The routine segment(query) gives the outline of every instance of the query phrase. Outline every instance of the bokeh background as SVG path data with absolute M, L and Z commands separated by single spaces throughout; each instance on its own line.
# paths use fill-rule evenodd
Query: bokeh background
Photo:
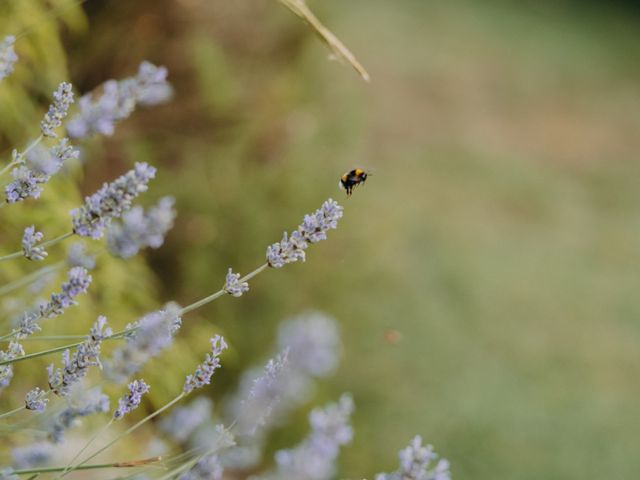
M 241 369 L 267 358 L 279 320 L 311 309 L 324 311 L 339 319 L 344 346 L 338 374 L 321 383 L 314 405 L 351 390 L 356 403 L 354 443 L 342 452 L 339 478 L 364 479 L 397 465 L 397 451 L 417 432 L 451 462 L 454 479 L 530 479 L 639 478 L 640 312 L 640 13 L 632 2 L 505 1 L 351 0 L 309 1 L 309 6 L 349 46 L 373 77 L 367 85 L 347 66 L 328 58 L 327 50 L 301 21 L 272 0 L 89 1 L 69 8 L 61 2 L 5 1 L 19 28 L 29 28 L 18 51 L 33 61 L 12 77 L 12 92 L 2 91 L 3 151 L 29 137 L 34 116 L 58 81 L 67 77 L 84 93 L 107 79 L 132 75 L 141 59 L 168 66 L 176 97 L 168 105 L 135 113 L 112 137 L 85 144 L 85 164 L 43 197 L 56 202 L 19 205 L 15 226 L 34 216 L 42 223 L 78 202 L 77 182 L 85 194 L 127 169 L 136 160 L 159 166 L 159 175 L 143 203 L 170 193 L 177 198 L 178 220 L 164 247 L 134 261 L 98 267 L 99 303 L 129 321 L 158 303 L 174 299 L 186 305 L 221 285 L 228 266 L 245 273 L 261 263 L 265 247 L 330 196 L 346 205 L 341 227 L 308 254 L 308 261 L 256 277 L 249 296 L 222 299 L 193 314 L 173 351 L 146 373 L 158 405 L 180 386 L 184 372 L 199 360 L 212 327 L 224 333 L 235 347 L 212 394 L 232 389 Z M 290 445 L 305 433 L 308 405 L 272 437 L 272 450 Z M 348 200 L 337 187 L 338 176 L 357 165 L 373 171 L 373 177 Z M 80 334 L 96 312 L 90 303 L 76 312 Z M 18 238 L 3 218 L 3 245 Z

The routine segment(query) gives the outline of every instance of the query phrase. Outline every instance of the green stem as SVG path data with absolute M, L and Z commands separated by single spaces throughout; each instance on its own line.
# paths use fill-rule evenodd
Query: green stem
M 0 288 L 0 295 L 3 295 L 21 287 L 28 284 L 37 279 L 49 273 L 61 268 L 65 262 L 58 262 L 58 263 L 42 268 L 31 273 L 19 279 L 9 283 Z
M 38 246 L 43 247 L 45 248 L 51 246 L 60 242 L 74 235 L 74 231 L 71 231 L 61 235 L 55 238 L 45 242 L 44 242 Z
M 159 462 L 163 459 L 160 457 L 152 457 L 154 458 L 128 462 L 114 462 L 108 463 L 87 465 L 79 466 L 74 469 L 78 470 L 102 469 L 107 468 L 134 468 Z M 13 474 L 20 475 L 47 473 L 59 472 L 64 471 L 65 467 L 44 467 L 42 468 L 16 470 L 12 471 Z
M 53 480 L 56 480 L 62 478 L 67 475 L 70 471 L 74 470 L 73 464 L 80 456 L 93 442 L 97 438 L 103 433 L 113 424 L 114 418 L 112 417 L 106 425 L 92 436 L 86 444 L 82 447 L 69 462 L 62 473 Z
M 203 306 L 227 293 L 224 289 L 222 289 L 188 306 L 181 309 L 180 314 L 183 315 Z M 265 263 L 239 280 L 240 283 L 247 281 L 257 275 L 263 271 L 269 266 Z
M 145 423 L 168 409 L 181 400 L 187 395 L 185 392 L 181 392 L 178 396 L 158 410 L 147 416 L 119 435 L 106 445 L 95 452 L 80 463 L 74 469 L 78 468 L 110 447 L 122 438 L 128 435 Z
M 72 232 L 68 232 L 66 233 L 46 242 L 43 242 L 40 246 L 45 248 L 51 246 L 60 242 L 70 237 L 75 234 Z M 23 256 L 23 251 L 19 251 L 8 255 L 0 257 L 0 262 Z
M 10 411 L 0 414 L 0 419 L 3 418 L 7 417 L 13 414 L 23 410 L 27 408 L 23 405 L 22 406 Z
M 28 145 L 24 151 L 20 153 L 20 158 L 25 156 L 42 141 L 44 137 L 41 133 L 30 145 Z M 11 168 L 23 162 L 13 160 L 0 171 L 0 175 L 2 175 L 8 171 Z

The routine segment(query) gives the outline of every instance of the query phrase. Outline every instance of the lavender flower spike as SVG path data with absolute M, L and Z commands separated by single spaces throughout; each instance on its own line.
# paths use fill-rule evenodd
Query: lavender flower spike
M 266 254 L 268 265 L 273 268 L 280 268 L 286 264 L 295 262 L 299 260 L 305 261 L 305 251 L 309 244 L 316 243 L 327 238 L 327 234 L 328 230 L 337 228 L 337 222 L 343 215 L 343 208 L 338 203 L 331 199 L 327 199 L 320 208 L 310 215 L 305 215 L 303 222 L 300 224 L 296 231 L 292 232 L 289 237 L 285 231 L 282 240 L 268 247 Z
M 28 259 L 34 261 L 40 261 L 45 259 L 48 254 L 43 247 L 36 246 L 43 238 L 43 232 L 35 231 L 35 227 L 33 225 L 25 228 L 22 241 L 22 245 L 24 256 Z
M 0 80 L 10 75 L 13 71 L 14 65 L 18 58 L 13 46 L 16 38 L 12 35 L 7 35 L 0 44 Z
M 25 399 L 25 408 L 39 413 L 44 411 L 49 401 L 46 397 L 46 392 L 38 387 L 35 387 L 26 394 Z
M 200 388 L 209 383 L 216 369 L 221 368 L 219 357 L 221 354 L 227 347 L 223 337 L 217 335 L 210 339 L 212 347 L 211 352 L 207 354 L 205 361 L 197 367 L 195 373 L 187 376 L 184 386 L 183 391 L 188 394 L 195 389 Z
M 68 122 L 67 129 L 70 136 L 74 138 L 85 137 L 96 134 L 110 135 L 114 133 L 116 123 L 129 117 L 138 105 L 152 106 L 167 101 L 171 96 L 173 91 L 171 85 L 166 81 L 167 73 L 166 68 L 156 66 L 148 62 L 142 62 L 135 77 L 130 77 L 120 80 L 109 80 L 103 83 L 101 95 L 89 93 L 82 96 L 79 101 L 79 112 Z
M 20 343 L 11 341 L 6 350 L 0 350 L 0 361 L 12 360 L 17 357 L 21 356 L 25 353 Z M 0 365 L 0 390 L 6 388 L 10 383 L 13 376 L 13 364 L 6 364 L 4 365 Z
M 399 455 L 400 461 L 400 467 L 396 472 L 390 473 L 383 473 L 376 475 L 375 480 L 450 480 L 449 462 L 445 459 L 440 459 L 435 465 L 431 464 L 438 458 L 431 445 L 422 446 L 422 440 L 420 436 L 416 436 L 408 447 L 400 451 Z
M 223 288 L 225 292 L 235 297 L 240 297 L 244 293 L 249 290 L 249 284 L 246 282 L 240 282 L 240 274 L 233 273 L 230 267 L 226 276 L 226 280 Z
M 104 230 L 114 218 L 120 217 L 123 213 L 131 208 L 132 201 L 142 192 L 147 190 L 149 181 L 155 177 L 156 169 L 146 163 L 136 163 L 134 169 L 109 184 L 104 184 L 102 188 L 91 196 L 85 199 L 85 204 L 80 208 L 71 211 L 74 234 L 95 239 L 101 238 Z
M 54 130 L 62 125 L 62 120 L 66 117 L 69 107 L 74 101 L 72 87 L 71 83 L 62 82 L 53 94 L 54 100 L 50 106 L 48 111 L 41 122 L 41 131 L 44 136 L 56 138 L 57 136 Z
M 5 192 L 6 202 L 10 204 L 19 202 L 31 197 L 36 199 L 39 198 L 43 188 L 39 185 L 49 180 L 49 176 L 40 174 L 31 170 L 25 166 L 20 166 L 12 170 L 13 182 L 9 183 L 5 188 Z
M 52 363 L 48 368 L 49 386 L 54 393 L 60 396 L 67 396 L 70 392 L 70 387 L 85 376 L 90 366 L 101 366 L 99 358 L 101 343 L 104 338 L 109 336 L 113 333 L 110 328 L 106 327 L 106 318 L 101 315 L 91 329 L 90 333 L 85 342 L 78 346 L 77 350 L 71 358 L 68 350 L 64 350 L 63 357 L 64 368 L 55 369 Z
M 271 478 L 282 480 L 323 480 L 334 477 L 335 463 L 341 446 L 350 442 L 354 433 L 349 422 L 350 416 L 353 411 L 353 402 L 350 396 L 346 394 L 340 398 L 339 403 L 329 405 L 323 409 L 316 409 L 311 412 L 309 419 L 312 429 L 311 434 L 300 444 L 295 449 L 278 451 L 275 456 L 277 470 Z
M 105 413 L 109 411 L 110 406 L 109 397 L 101 392 L 100 387 L 88 390 L 81 384 L 76 384 L 76 388 L 71 393 L 68 407 L 63 410 L 51 419 L 46 419 L 51 421 L 47 428 L 51 440 L 56 443 L 61 443 L 64 439 L 64 432 L 71 427 L 79 423 L 78 419 L 97 413 Z
M 124 396 L 120 399 L 118 408 L 114 414 L 114 419 L 119 419 L 139 406 L 143 394 L 147 393 L 151 387 L 142 380 L 135 380 L 128 385 L 129 393 Z
M 25 469 L 44 465 L 51 461 L 54 457 L 53 444 L 46 442 L 36 442 L 23 447 L 14 448 L 11 452 L 13 467 L 17 469 Z
M 73 267 L 68 272 L 68 281 L 62 285 L 62 293 L 58 294 L 52 294 L 49 302 L 40 306 L 40 313 L 42 318 L 53 318 L 62 314 L 66 308 L 77 304 L 75 297 L 82 293 L 86 292 L 92 280 L 86 269 L 82 267 Z
M 109 250 L 113 255 L 123 258 L 128 258 L 137 254 L 144 247 L 159 248 L 164 242 L 165 235 L 172 228 L 176 213 L 173 207 L 175 200 L 168 196 L 160 199 L 157 204 L 146 211 L 140 206 L 136 206 L 122 215 L 122 222 L 113 222 L 107 230 L 107 242 Z
M 287 390 L 285 383 L 290 379 L 286 378 L 290 373 L 289 366 L 288 348 L 274 358 L 269 360 L 262 374 L 254 380 L 247 397 L 240 406 L 242 412 L 238 416 L 238 423 L 239 431 L 245 435 L 254 435 L 260 428 L 265 426 L 272 413 L 286 394 Z
M 173 340 L 173 336 L 177 332 L 181 325 L 180 311 L 181 307 L 175 303 L 168 303 L 163 310 L 151 312 L 132 324 L 127 325 L 126 329 L 132 331 L 127 336 L 127 343 L 117 348 L 112 354 L 112 358 L 105 362 L 105 375 L 109 380 L 120 383 L 126 382 L 129 377 L 135 373 L 151 358 L 157 355 L 164 349 L 170 346 Z

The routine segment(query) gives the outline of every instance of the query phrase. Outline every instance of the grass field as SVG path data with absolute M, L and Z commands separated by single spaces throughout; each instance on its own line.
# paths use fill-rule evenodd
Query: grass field
M 336 233 L 339 264 L 313 257 L 305 268 L 322 269 L 321 277 L 335 286 L 325 304 L 344 324 L 345 356 L 335 389 L 352 388 L 358 405 L 355 444 L 345 453 L 343 476 L 354 479 L 395 462 L 395 450 L 418 431 L 453 463 L 454 479 L 530 479 L 637 478 L 640 472 L 636 451 L 640 436 L 640 418 L 637 408 L 640 355 L 640 192 L 637 187 L 640 120 L 640 36 L 637 19 L 618 12 L 563 9 L 553 5 L 458 2 L 331 2 L 323 7 L 331 25 L 358 54 L 373 76 L 371 85 L 360 85 L 356 76 L 331 63 L 318 62 L 324 51 L 312 44 L 303 58 L 305 80 L 313 83 L 304 115 L 320 119 L 310 140 L 295 148 L 291 157 L 305 160 L 301 175 L 319 175 L 318 183 L 331 185 L 336 173 L 356 163 L 372 168 L 375 175 L 347 203 L 345 225 Z M 384 332 L 392 327 L 402 335 L 398 345 L 384 342 Z

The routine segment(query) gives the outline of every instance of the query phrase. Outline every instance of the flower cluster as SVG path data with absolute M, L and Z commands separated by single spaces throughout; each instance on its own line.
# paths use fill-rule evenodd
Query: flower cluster
M 148 247 L 156 249 L 161 246 L 168 231 L 172 228 L 176 213 L 173 207 L 175 200 L 171 197 L 162 197 L 157 204 L 146 212 L 141 206 L 136 206 L 122 215 L 122 222 L 113 222 L 107 230 L 107 242 L 109 250 L 113 255 L 123 258 L 128 258 L 134 256 L 142 249 Z
M 240 282 L 240 274 L 235 274 L 230 267 L 227 273 L 223 290 L 227 293 L 235 297 L 240 297 L 244 293 L 249 290 L 249 284 L 246 282 Z
M 288 349 L 291 363 L 300 373 L 314 377 L 324 377 L 332 374 L 338 363 L 340 344 L 340 338 L 336 320 L 321 312 L 308 312 L 283 322 L 278 329 L 278 344 L 280 349 Z
M 314 409 L 309 416 L 309 420 L 312 430 L 308 437 L 298 446 L 289 450 L 281 450 L 275 453 L 276 471 L 270 478 L 282 480 L 325 480 L 332 477 L 335 471 L 335 463 L 341 446 L 347 444 L 352 440 L 353 431 L 349 421 L 354 408 L 352 398 L 344 393 L 337 404 L 330 404 L 323 409 Z
M 47 149 L 39 145 L 26 154 L 26 163 L 31 170 L 37 174 L 45 176 L 51 176 L 59 171 L 66 162 L 73 159 L 78 159 L 80 154 L 79 150 L 71 144 L 68 138 L 65 137 L 58 139 L 58 143 Z
M 18 342 L 11 341 L 6 350 L 0 351 L 0 361 L 5 361 L 12 360 L 25 354 L 23 348 Z M 7 387 L 13 377 L 13 368 L 12 364 L 7 364 L 3 365 L 0 365 L 0 390 L 1 390 Z
M 96 262 L 95 256 L 90 255 L 86 253 L 86 249 L 84 244 L 80 242 L 76 242 L 71 244 L 67 252 L 67 264 L 71 267 L 82 267 L 88 270 L 95 268 Z
M 38 323 L 41 318 L 41 314 L 37 311 L 28 311 L 23 313 L 18 325 L 18 328 L 16 332 L 16 338 L 20 339 L 25 338 L 31 335 L 36 332 L 42 330 Z
M 13 71 L 14 65 L 18 58 L 18 57 L 14 50 L 15 37 L 11 35 L 7 35 L 0 43 L 0 80 L 1 80 L 10 75 Z
M 56 443 L 62 443 L 64 432 L 71 427 L 76 424 L 78 419 L 84 417 L 98 413 L 105 413 L 109 411 L 110 407 L 109 397 L 101 392 L 99 388 L 95 388 L 87 391 L 80 384 L 76 384 L 76 389 L 72 393 L 71 397 L 79 397 L 72 399 L 67 407 L 58 413 L 51 421 L 47 429 L 51 440 Z
M 81 267 L 73 267 L 68 272 L 68 281 L 62 285 L 62 292 L 58 294 L 52 294 L 49 302 L 40 306 L 40 316 L 43 318 L 53 318 L 60 315 L 69 307 L 77 304 L 75 298 L 82 293 L 86 292 L 92 280 L 91 276 L 85 268 Z
M 48 181 L 50 177 L 35 172 L 22 164 L 12 170 L 13 181 L 5 186 L 5 194 L 6 202 L 10 204 L 19 202 L 31 197 L 36 199 L 40 197 L 43 189 L 40 185 Z
M 167 75 L 166 68 L 157 66 L 145 61 L 140 64 L 137 75 L 119 81 L 109 80 L 102 85 L 102 92 L 99 96 L 89 93 L 81 97 L 78 103 L 80 111 L 68 122 L 67 129 L 70 136 L 74 138 L 91 136 L 95 134 L 112 135 L 115 130 L 115 123 L 125 119 L 134 111 L 137 105 L 150 106 L 165 102 L 171 98 L 173 90 L 166 79 Z
M 40 261 L 45 259 L 48 254 L 44 248 L 36 245 L 43 240 L 43 233 L 35 230 L 35 226 L 26 227 L 23 234 L 22 245 L 23 253 L 26 258 L 33 261 Z
M 422 446 L 422 437 L 416 436 L 409 445 L 399 453 L 400 463 L 400 467 L 396 472 L 390 473 L 381 473 L 375 476 L 376 480 L 450 480 L 449 462 L 445 459 L 438 459 L 438 455 L 433 450 L 432 445 Z
M 287 392 L 286 384 L 289 373 L 289 363 L 288 350 L 284 350 L 273 359 L 269 360 L 262 373 L 252 381 L 247 398 L 241 402 L 238 418 L 238 429 L 241 435 L 255 435 L 258 429 L 264 426 L 274 410 Z
M 221 367 L 219 358 L 222 353 L 227 347 L 224 338 L 218 335 L 210 339 L 212 350 L 207 354 L 204 362 L 197 367 L 195 373 L 192 375 L 188 375 L 185 381 L 183 391 L 188 394 L 194 390 L 210 383 L 211 378 L 216 370 Z
M 126 382 L 130 376 L 139 371 L 146 362 L 171 345 L 174 335 L 181 326 L 180 306 L 174 303 L 169 303 L 161 310 L 146 315 L 134 323 L 127 325 L 126 329 L 130 332 L 127 338 L 127 343 L 114 350 L 110 359 L 104 362 L 104 372 L 106 377 L 112 381 L 120 383 Z
M 226 405 L 225 419 L 236 422 L 239 447 L 223 454 L 224 462 L 240 468 L 251 468 L 260 461 L 260 453 L 267 434 L 270 429 L 281 424 L 291 412 L 307 401 L 313 390 L 313 378 L 326 376 L 333 371 L 337 363 L 340 345 L 336 321 L 330 317 L 319 312 L 303 314 L 283 322 L 278 329 L 278 348 L 282 353 L 273 360 L 269 361 L 266 368 L 251 368 L 242 375 L 237 392 L 230 396 Z
M 42 412 L 45 410 L 49 400 L 46 396 L 46 392 L 38 387 L 35 387 L 26 394 L 25 399 L 25 407 L 26 409 L 38 412 Z
M 155 177 L 156 169 L 145 163 L 136 163 L 135 168 L 111 183 L 105 183 L 102 188 L 92 195 L 86 198 L 83 206 L 70 212 L 71 213 L 74 233 L 78 235 L 95 239 L 101 238 L 104 230 L 109 224 L 113 218 L 119 217 L 130 208 L 133 200 L 141 193 L 147 190 L 149 181 Z
M 267 262 L 270 267 L 277 268 L 282 268 L 285 264 L 300 261 L 304 262 L 306 257 L 305 251 L 310 244 L 316 243 L 327 238 L 327 232 L 331 229 L 336 229 L 338 220 L 343 216 L 343 208 L 338 203 L 331 199 L 327 199 L 320 208 L 310 215 L 305 215 L 304 220 L 297 229 L 289 235 L 285 232 L 281 241 L 273 244 L 268 247 L 266 252 Z
M 160 423 L 160 429 L 169 435 L 177 442 L 183 442 L 191 435 L 192 435 L 199 426 L 205 424 L 210 420 L 213 403 L 209 398 L 203 397 L 198 397 L 189 404 L 185 406 L 176 408 L 165 418 Z
M 53 364 L 49 365 L 48 369 L 49 387 L 56 395 L 65 396 L 69 394 L 71 386 L 85 376 L 90 366 L 101 366 L 99 357 L 102 340 L 112 334 L 111 328 L 106 327 L 106 318 L 101 315 L 91 329 L 90 333 L 85 342 L 78 346 L 78 347 L 72 358 L 68 349 L 63 352 L 63 360 L 64 368 L 55 369 Z
M 5 187 L 5 195 L 7 203 L 15 203 L 31 197 L 38 199 L 44 189 L 41 185 L 49 181 L 52 175 L 59 171 L 63 164 L 70 159 L 75 159 L 79 157 L 79 150 L 72 146 L 67 138 L 61 138 L 56 145 L 48 149 L 38 145 L 33 148 L 25 155 L 14 150 L 12 154 L 12 163 L 18 166 L 12 170 L 13 181 Z
M 135 380 L 128 385 L 129 392 L 119 400 L 119 405 L 114 414 L 114 419 L 119 419 L 139 406 L 143 394 L 148 393 L 151 387 L 142 380 Z
M 57 137 L 56 133 L 53 131 L 62 125 L 62 121 L 67 115 L 69 107 L 74 101 L 72 87 L 71 83 L 62 82 L 53 94 L 54 100 L 50 106 L 48 111 L 45 115 L 40 125 L 42 134 L 47 137 Z
M 43 465 L 49 462 L 53 457 L 53 444 L 46 442 L 38 442 L 25 446 L 12 449 L 11 454 L 13 467 L 17 469 L 22 469 L 31 468 Z

